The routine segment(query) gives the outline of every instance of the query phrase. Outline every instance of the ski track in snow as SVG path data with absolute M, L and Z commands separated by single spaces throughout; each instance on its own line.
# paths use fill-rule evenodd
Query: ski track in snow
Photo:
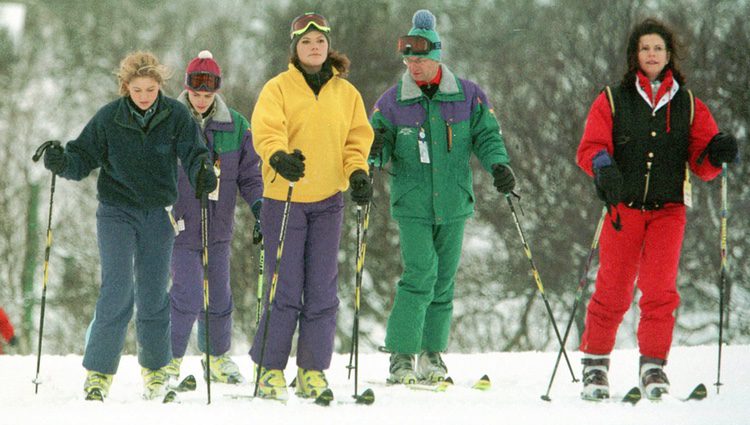
M 708 387 L 708 399 L 698 402 L 683 402 L 671 398 L 657 403 L 645 399 L 635 406 L 619 403 L 596 403 L 579 400 L 580 383 L 573 383 L 563 357 L 550 395 L 552 402 L 541 401 L 540 396 L 546 392 L 556 352 L 485 353 L 479 354 L 445 354 L 444 358 L 457 385 L 444 393 L 418 391 L 396 386 L 374 385 L 372 381 L 385 382 L 389 361 L 386 354 L 360 354 L 359 392 L 371 387 L 375 393 L 375 403 L 370 406 L 352 404 L 353 380 L 347 380 L 348 355 L 335 355 L 327 376 L 339 404 L 324 408 L 296 398 L 290 388 L 290 400 L 286 405 L 272 401 L 228 398 L 225 394 L 252 394 L 254 383 L 235 386 L 212 384 L 212 404 L 206 405 L 206 386 L 201 377 L 200 357 L 188 355 L 182 365 L 182 377 L 191 372 L 199 379 L 197 391 L 178 394 L 179 405 L 141 400 L 142 384 L 140 369 L 134 356 L 123 356 L 108 399 L 103 403 L 84 401 L 82 387 L 85 375 L 79 355 L 43 355 L 41 365 L 39 393 L 34 395 L 36 356 L 0 356 L 0 425 L 33 424 L 75 425 L 88 424 L 270 424 L 347 424 L 364 425 L 403 424 L 470 424 L 479 421 L 501 424 L 607 425 L 612 424 L 708 425 L 723 424 L 741 425 L 750 423 L 750 369 L 746 366 L 750 355 L 750 346 L 727 346 L 723 348 L 721 394 L 716 394 L 717 346 L 673 347 L 667 369 L 673 396 L 682 398 L 701 381 Z M 610 382 L 613 398 L 618 398 L 637 383 L 638 351 L 630 348 L 613 352 Z M 485 372 L 492 379 L 492 389 L 486 392 L 468 389 Z M 253 377 L 249 355 L 233 355 L 246 377 Z M 580 352 L 568 352 L 576 377 L 580 379 Z M 289 383 L 296 374 L 295 358 L 291 358 L 285 373 Z

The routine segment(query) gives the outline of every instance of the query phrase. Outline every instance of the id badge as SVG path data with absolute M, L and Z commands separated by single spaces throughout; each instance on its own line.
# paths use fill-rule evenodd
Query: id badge
M 220 177 L 220 160 L 217 159 L 214 165 L 214 170 L 217 180 L 217 182 L 216 189 L 212 192 L 208 194 L 208 200 L 217 201 L 218 201 L 219 197 L 220 183 L 221 182 Z
M 424 129 L 420 127 L 418 135 L 418 143 L 420 158 L 420 162 L 424 164 L 429 164 L 430 162 L 429 153 L 429 149 L 426 140 L 425 141 L 426 135 Z

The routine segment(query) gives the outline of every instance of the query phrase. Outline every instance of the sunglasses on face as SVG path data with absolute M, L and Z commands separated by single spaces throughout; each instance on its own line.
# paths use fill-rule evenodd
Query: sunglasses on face
M 398 39 L 398 44 L 397 48 L 399 53 L 403 55 L 415 55 L 428 54 L 430 51 L 442 48 L 440 42 L 434 43 L 426 38 L 419 36 L 403 36 Z
M 185 85 L 190 89 L 194 91 L 206 91 L 213 92 L 219 89 L 221 82 L 221 78 L 214 74 L 206 72 L 196 72 L 185 75 Z
M 323 32 L 327 33 L 330 32 L 330 26 L 326 18 L 319 14 L 313 13 L 305 13 L 307 14 L 301 15 L 294 19 L 291 25 L 291 38 L 304 33 L 312 26 Z

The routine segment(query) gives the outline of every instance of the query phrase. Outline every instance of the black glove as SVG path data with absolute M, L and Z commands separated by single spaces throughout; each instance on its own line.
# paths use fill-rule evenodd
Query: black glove
M 216 189 L 218 183 L 216 175 L 214 174 L 213 167 L 202 166 L 197 175 L 196 180 L 196 198 L 201 198 L 204 194 L 208 194 L 212 192 Z
M 293 154 L 289 154 L 281 150 L 279 150 L 272 155 L 269 160 L 270 166 L 279 174 L 290 182 L 295 182 L 304 176 L 304 172 L 305 168 L 304 161 L 305 158 L 299 150 L 295 150 Z
M 12 336 L 8 342 L 8 345 L 13 347 L 17 345 L 17 338 L 14 334 L 13 338 Z
M 65 154 L 64 149 L 59 145 L 52 145 L 45 150 L 44 157 L 44 166 L 49 170 L 55 174 L 59 174 L 64 172 L 67 167 L 68 163 L 68 159 Z
M 253 232 L 253 237 L 252 242 L 256 245 L 262 241 L 263 237 L 261 230 L 260 219 L 261 209 L 263 201 L 259 200 L 252 204 L 251 210 L 256 220 L 254 225 Z
M 372 198 L 373 192 L 369 177 L 365 171 L 358 169 L 352 173 L 350 177 L 351 195 L 352 200 L 359 205 L 365 205 L 369 203 Z
M 500 193 L 507 194 L 513 190 L 515 186 L 515 176 L 510 166 L 501 163 L 497 163 L 492 165 L 492 174 L 494 178 L 493 184 Z
M 718 133 L 712 138 L 707 147 L 709 163 L 716 167 L 721 167 L 723 163 L 729 163 L 735 160 L 738 154 L 738 146 L 736 138 L 730 134 Z
M 380 156 L 382 152 L 383 147 L 386 141 L 386 136 L 387 128 L 379 128 L 375 129 L 375 133 L 372 145 L 371 146 L 369 157 L 372 158 L 376 158 Z
M 618 167 L 614 164 L 594 169 L 594 180 L 598 197 L 608 205 L 618 205 L 622 199 L 622 193 L 623 179 Z

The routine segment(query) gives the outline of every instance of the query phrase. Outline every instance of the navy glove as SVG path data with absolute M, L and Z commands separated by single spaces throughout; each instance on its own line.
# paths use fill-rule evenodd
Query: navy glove
M 304 162 L 305 157 L 299 150 L 295 150 L 293 154 L 289 154 L 280 149 L 272 155 L 269 160 L 270 166 L 279 174 L 287 180 L 294 183 L 304 176 L 305 165 Z
M 493 183 L 499 193 L 508 194 L 515 188 L 515 176 L 510 166 L 505 164 L 497 163 L 492 165 L 492 174 L 494 179 Z
M 254 225 L 253 232 L 253 237 L 252 242 L 256 245 L 262 241 L 263 237 L 261 230 L 261 226 L 260 221 L 261 214 L 262 200 L 257 200 L 259 201 L 254 202 L 251 208 L 251 210 L 256 220 Z
M 608 205 L 616 205 L 620 203 L 622 199 L 622 194 L 623 178 L 617 166 L 614 161 L 606 151 L 602 150 L 595 156 L 593 161 L 594 181 L 596 188 L 597 196 Z
M 380 156 L 382 152 L 384 145 L 386 141 L 386 135 L 387 129 L 383 128 L 375 129 L 375 133 L 372 145 L 371 146 L 369 156 L 371 158 L 376 158 Z
M 371 201 L 373 193 L 372 185 L 371 185 L 369 177 L 364 170 L 358 169 L 352 173 L 350 177 L 351 199 L 360 206 L 366 205 Z
M 196 198 L 200 199 L 204 194 L 206 195 L 214 191 L 218 185 L 218 181 L 216 175 L 214 174 L 213 167 L 210 167 L 203 165 L 199 171 L 196 178 Z
M 44 157 L 44 166 L 49 170 L 55 174 L 59 174 L 64 172 L 67 167 L 68 163 L 68 159 L 65 154 L 64 149 L 59 145 L 52 145 L 45 150 Z
M 734 161 L 738 154 L 738 146 L 736 138 L 730 134 L 718 133 L 712 138 L 707 147 L 709 162 L 716 167 L 721 167 L 723 163 L 730 163 Z

